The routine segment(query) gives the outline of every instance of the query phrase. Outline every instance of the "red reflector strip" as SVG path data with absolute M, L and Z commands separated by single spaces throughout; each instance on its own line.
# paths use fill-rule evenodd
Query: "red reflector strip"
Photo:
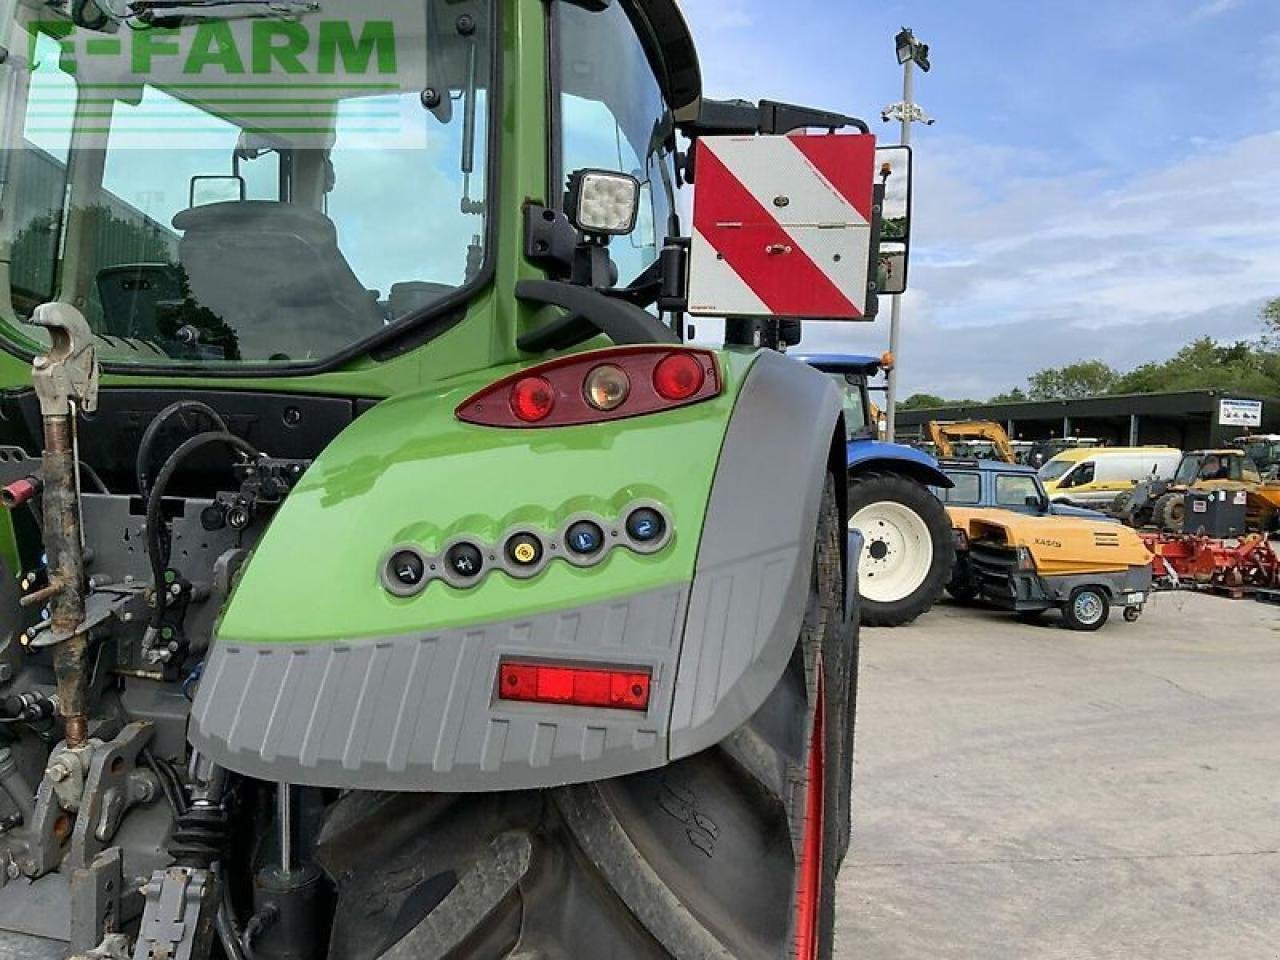
M 531 664 L 501 663 L 499 670 L 499 700 L 627 710 L 644 712 L 648 709 L 651 689 L 651 674 L 642 672 L 600 670 Z

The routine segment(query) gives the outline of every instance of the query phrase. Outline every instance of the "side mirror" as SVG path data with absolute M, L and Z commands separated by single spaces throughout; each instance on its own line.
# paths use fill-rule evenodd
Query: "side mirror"
M 913 158 L 909 147 L 887 147 L 876 150 L 877 176 L 884 195 L 881 205 L 877 281 L 878 292 L 885 294 L 902 294 L 907 288 L 913 211 L 912 196 Z
M 1025 500 L 1025 505 L 1039 513 L 1047 513 L 1051 505 L 1049 498 L 1045 495 L 1035 494 L 1037 495 L 1028 495 Z
M 639 180 L 630 175 L 613 171 L 593 169 L 575 171 L 570 177 L 565 212 L 575 227 L 591 238 L 604 238 L 629 235 L 635 231 L 639 217 L 642 189 Z

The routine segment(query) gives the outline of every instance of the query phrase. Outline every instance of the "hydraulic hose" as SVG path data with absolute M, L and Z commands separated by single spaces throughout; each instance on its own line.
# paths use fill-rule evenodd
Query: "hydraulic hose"
M 141 439 L 136 460 L 136 478 L 140 496 L 147 498 L 148 471 L 151 465 L 152 449 L 159 434 L 164 425 L 175 416 L 189 412 L 202 414 L 213 422 L 219 432 L 228 433 L 229 429 L 225 421 L 217 411 L 207 404 L 193 400 L 183 400 L 172 404 L 161 411 L 149 424 Z
M 260 455 L 256 448 L 246 441 L 227 432 L 213 431 L 192 437 L 177 448 L 164 464 L 147 498 L 146 524 L 147 548 L 156 596 L 151 625 L 158 628 L 164 607 L 161 592 L 164 587 L 164 574 L 169 558 L 163 537 L 164 523 L 162 508 L 163 497 L 174 476 L 184 461 L 197 451 L 214 444 L 224 444 L 253 459 Z

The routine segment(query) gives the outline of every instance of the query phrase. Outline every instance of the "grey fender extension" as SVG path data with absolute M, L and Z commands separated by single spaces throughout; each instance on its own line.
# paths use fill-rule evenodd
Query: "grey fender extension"
M 192 713 L 189 739 L 202 753 L 228 769 L 258 779 L 354 789 L 467 792 L 527 789 L 616 777 L 666 763 L 665 733 L 688 586 L 677 585 L 596 604 L 539 614 L 516 620 L 414 635 L 330 644 L 261 646 L 219 640 L 211 651 Z M 645 714 L 494 702 L 494 685 L 499 661 L 503 657 L 551 657 L 606 666 L 617 662 L 652 669 L 654 684 L 651 706 Z
M 669 742 L 670 760 L 677 760 L 713 746 L 746 722 L 764 702 L 782 674 L 793 651 L 804 615 L 819 511 L 833 437 L 842 412 L 838 391 L 826 375 L 779 354 L 766 351 L 757 359 L 743 387 L 727 433 L 712 490 L 691 593 L 677 673 Z

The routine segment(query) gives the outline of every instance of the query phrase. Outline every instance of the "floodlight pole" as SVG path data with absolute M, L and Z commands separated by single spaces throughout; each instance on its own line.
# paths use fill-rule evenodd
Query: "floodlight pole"
M 909 148 L 912 122 L 934 123 L 914 101 L 914 70 L 918 66 L 927 73 L 930 69 L 929 46 L 919 41 L 908 27 L 904 27 L 895 38 L 896 57 L 904 69 L 903 101 L 885 108 L 882 114 L 884 120 L 898 119 L 901 125 L 900 144 Z M 894 294 L 892 307 L 889 354 L 893 361 L 886 372 L 887 382 L 886 439 L 890 442 L 896 441 L 896 421 L 898 394 L 898 358 L 901 342 L 902 295 Z
M 893 359 L 893 366 L 886 372 L 887 386 L 887 401 L 885 438 L 888 443 L 896 442 L 896 418 L 898 394 L 898 361 L 900 346 L 902 295 L 895 293 L 892 304 L 889 351 Z M 909 147 L 914 103 L 914 60 L 909 59 L 903 64 L 904 76 L 900 144 Z

